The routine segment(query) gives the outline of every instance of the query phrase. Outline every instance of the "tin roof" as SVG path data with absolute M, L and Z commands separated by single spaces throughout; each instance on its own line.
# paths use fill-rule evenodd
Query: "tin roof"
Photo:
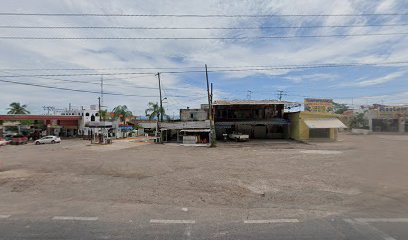
M 269 105 L 284 104 L 288 104 L 292 102 L 281 101 L 275 100 L 218 100 L 214 102 L 213 105 Z
M 335 118 L 319 118 L 315 119 L 305 119 L 304 121 L 308 128 L 318 128 L 316 129 L 325 128 L 347 128 L 339 119 Z

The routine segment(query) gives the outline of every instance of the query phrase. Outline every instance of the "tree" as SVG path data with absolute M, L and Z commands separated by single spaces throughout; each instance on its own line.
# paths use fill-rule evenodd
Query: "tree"
M 118 105 L 113 109 L 114 117 L 117 118 L 118 118 L 122 121 L 120 122 L 125 122 L 126 118 L 131 117 L 133 115 L 131 111 L 129 111 L 126 105 Z
M 7 114 L 30 114 L 30 113 L 27 109 L 26 110 L 27 106 L 26 104 L 21 105 L 21 104 L 16 102 L 12 102 L 9 106 Z
M 106 110 L 100 110 L 99 113 L 102 120 L 103 121 L 107 120 L 108 119 L 109 119 L 108 111 Z
M 335 113 L 338 114 L 342 114 L 346 111 L 350 109 L 349 108 L 346 104 L 337 103 L 333 102 L 334 110 Z
M 164 118 L 166 118 L 168 121 L 170 118 L 167 114 L 166 116 L 165 110 L 162 106 L 161 110 L 160 107 L 158 103 L 149 102 L 148 104 L 148 108 L 145 111 L 146 116 L 150 119 L 148 120 L 152 120 L 156 118 L 158 119 L 159 118 L 159 114 L 162 114 Z
M 353 128 L 368 128 L 367 123 L 367 122 L 364 117 L 364 113 L 357 113 L 359 114 L 355 114 L 350 121 L 350 127 Z

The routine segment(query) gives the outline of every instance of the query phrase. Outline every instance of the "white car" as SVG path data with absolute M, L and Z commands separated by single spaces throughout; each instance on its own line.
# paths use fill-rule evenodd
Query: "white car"
M 43 137 L 39 139 L 34 141 L 34 144 L 38 145 L 41 144 L 52 143 L 50 144 L 59 143 L 61 142 L 61 140 L 59 137 L 53 136 L 46 136 L 44 137 Z

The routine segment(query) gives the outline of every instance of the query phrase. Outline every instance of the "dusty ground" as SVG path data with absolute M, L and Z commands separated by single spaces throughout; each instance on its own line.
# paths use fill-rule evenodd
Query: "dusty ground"
M 280 141 L 274 142 L 262 141 L 246 143 L 220 143 L 218 148 L 189 147 L 128 142 L 116 142 L 110 146 L 89 146 L 87 141 L 79 140 L 67 140 L 59 144 L 38 146 L 30 144 L 22 146 L 8 146 L 0 148 L 0 161 L 4 167 L 0 173 L 0 206 L 6 206 L 14 201 L 57 201 L 62 202 L 79 201 L 91 203 L 151 204 L 155 205 L 206 208 L 218 208 L 255 209 L 259 208 L 290 209 L 306 212 L 318 212 L 322 214 L 339 214 L 371 211 L 393 213 L 408 212 L 408 136 L 377 135 L 365 136 L 357 136 L 341 134 L 338 142 L 306 144 Z

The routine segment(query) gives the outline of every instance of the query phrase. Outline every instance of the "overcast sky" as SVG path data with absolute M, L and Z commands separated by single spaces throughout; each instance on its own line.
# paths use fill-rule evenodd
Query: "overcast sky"
M 408 33 L 408 15 L 361 16 L 364 13 L 407 13 L 408 3 L 403 1 L 340 0 L 336 1 L 318 0 L 257 1 L 253 0 L 222 1 L 168 0 L 119 0 L 113 1 L 87 0 L 2 0 L 1 13 L 91 13 L 114 14 L 190 14 L 263 15 L 322 14 L 327 15 L 350 14 L 359 16 L 292 16 L 258 17 L 175 17 L 71 16 L 20 16 L 0 15 L 1 37 L 115 37 L 183 37 L 226 38 L 268 36 L 294 36 L 361 35 L 355 36 L 273 39 L 249 39 L 173 40 L 169 39 L 129 40 L 97 40 L 93 39 L 55 40 L 0 39 L 0 80 L 19 82 L 63 88 L 99 92 L 101 75 L 104 75 L 104 91 L 135 96 L 122 96 L 104 95 L 104 104 L 110 109 L 119 104 L 126 105 L 137 115 L 142 115 L 149 101 L 158 102 L 157 77 L 153 74 L 160 70 L 163 88 L 164 105 L 169 115 L 178 114 L 178 108 L 195 107 L 206 102 L 205 73 L 196 71 L 204 70 L 204 64 L 208 64 L 210 81 L 214 83 L 215 99 L 277 99 L 277 90 L 285 90 L 284 100 L 303 101 L 304 96 L 313 97 L 333 98 L 339 102 L 360 104 L 371 103 L 399 104 L 408 102 L 407 64 L 385 64 L 353 67 L 270 69 L 260 71 L 248 66 L 276 66 L 295 65 L 370 63 L 408 62 L 408 36 L 403 34 L 372 36 L 379 33 Z M 87 106 L 97 103 L 98 93 L 84 93 L 28 86 L 7 82 L 0 82 L 0 113 L 5 113 L 9 103 L 14 101 L 26 104 L 32 113 L 43 113 L 42 106 L 54 106 L 58 108 Z M 120 27 L 252 28 L 248 29 L 91 29 L 47 29 L 5 28 L 5 26 Z M 220 67 L 233 67 L 237 71 L 215 72 Z M 370 25 L 365 27 L 335 27 L 303 28 L 313 26 L 353 26 Z M 187 70 L 191 72 L 183 73 L 164 73 Z M 302 27 L 298 28 L 273 28 L 269 27 Z M 43 76 L 51 74 L 69 76 Z M 96 75 L 71 75 L 84 73 Z M 19 75 L 43 75 L 17 77 Z M 133 73 L 127 75 L 118 73 Z

